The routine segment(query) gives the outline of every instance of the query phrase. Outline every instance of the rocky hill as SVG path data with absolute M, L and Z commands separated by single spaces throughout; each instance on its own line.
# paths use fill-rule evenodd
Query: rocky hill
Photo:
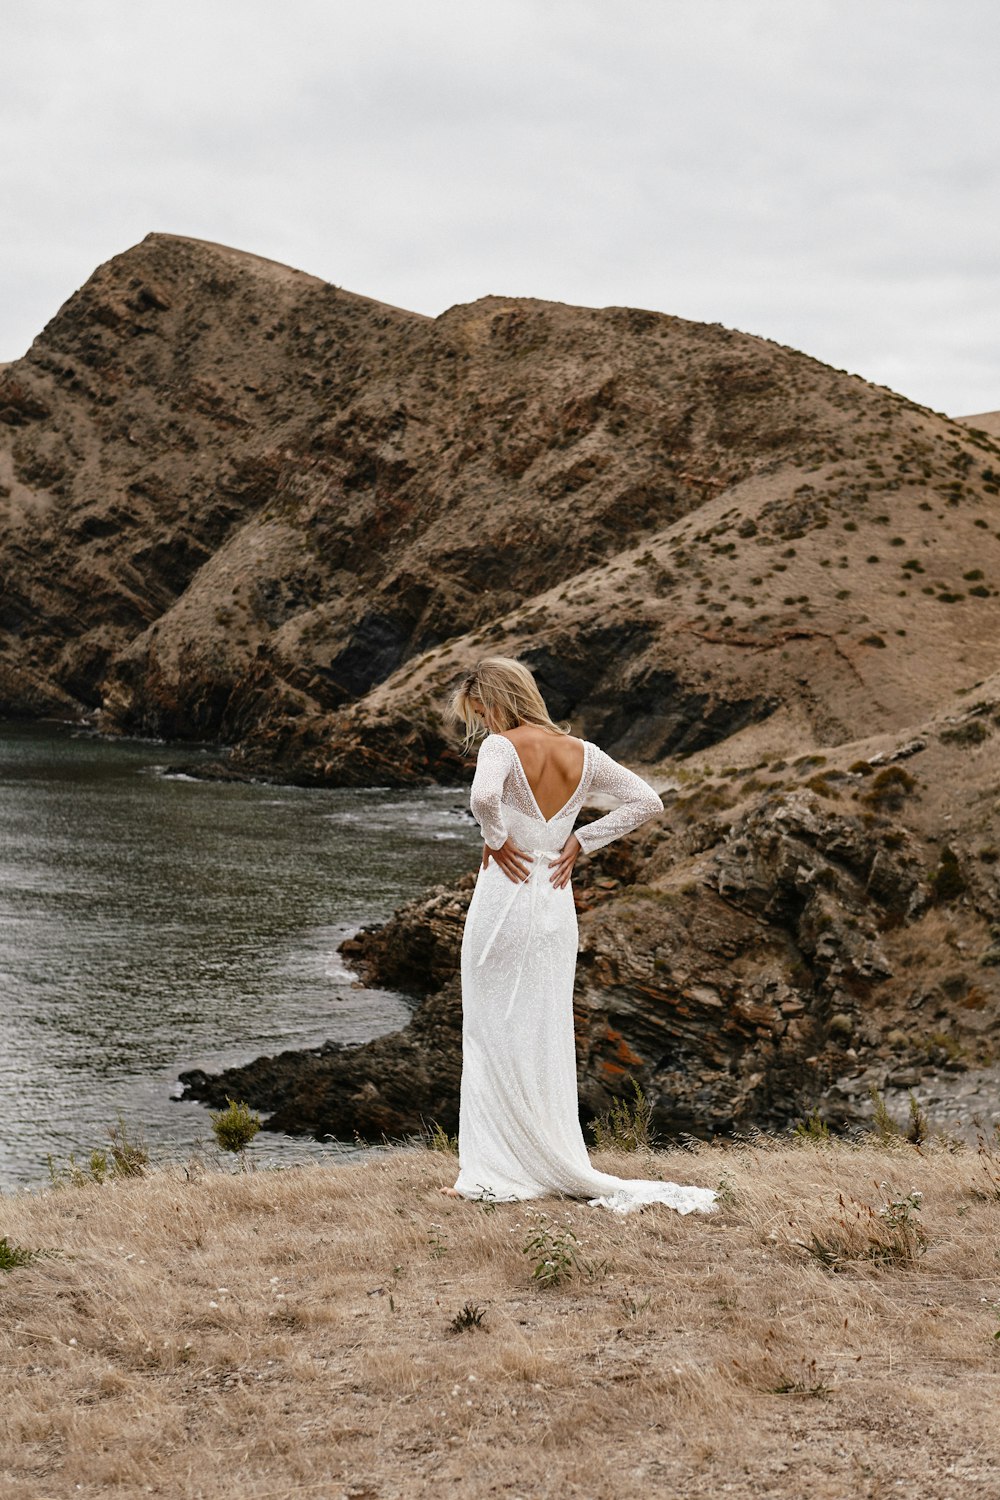
M 648 311 L 488 297 L 426 320 L 236 250 L 155 234 L 98 270 L 0 380 L 0 714 L 78 716 L 107 733 L 210 739 L 224 744 L 213 774 L 321 783 L 410 783 L 467 778 L 441 707 L 458 672 L 498 648 L 531 662 L 553 711 L 666 789 L 664 824 L 597 862 L 584 883 L 578 1018 L 584 1107 L 598 1109 L 631 1073 L 651 1088 L 662 1125 L 690 1129 L 785 1119 L 817 1100 L 846 1120 L 871 1068 L 918 1084 L 922 1068 L 990 1066 L 997 1019 L 997 729 L 1000 713 L 1000 453 L 992 415 L 960 422 L 770 340 Z M 459 888 L 364 940 L 358 960 L 391 977 L 405 933 L 438 933 L 434 970 L 407 975 L 424 1002 L 411 1032 L 346 1056 L 290 1061 L 275 1095 L 276 1121 L 344 1132 L 397 1128 L 455 1105 L 455 945 L 464 894 Z
M 235 747 L 229 764 L 300 781 L 417 780 L 456 768 L 438 713 L 442 692 L 465 662 L 496 646 L 527 655 L 557 709 L 613 750 L 648 761 L 701 748 L 765 721 L 783 748 L 844 740 L 873 725 L 899 729 L 937 707 L 944 693 L 980 679 L 1000 630 L 1000 449 L 989 436 L 768 340 L 647 311 L 580 308 L 490 297 L 430 320 L 381 305 L 249 254 L 154 234 L 98 270 L 0 380 L 3 594 L 0 709 L 9 714 L 88 713 L 103 731 L 217 739 Z

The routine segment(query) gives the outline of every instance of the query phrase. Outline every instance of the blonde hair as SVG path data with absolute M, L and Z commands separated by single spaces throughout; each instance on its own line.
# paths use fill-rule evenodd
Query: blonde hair
M 557 724 L 552 720 L 530 669 L 516 658 L 497 656 L 484 659 L 462 678 L 453 693 L 450 704 L 451 713 L 465 725 L 465 733 L 462 748 L 466 753 L 477 737 L 489 731 L 484 719 L 470 706 L 474 698 L 491 718 L 497 730 L 509 730 L 522 723 L 536 724 L 561 734 L 570 734 L 569 724 Z

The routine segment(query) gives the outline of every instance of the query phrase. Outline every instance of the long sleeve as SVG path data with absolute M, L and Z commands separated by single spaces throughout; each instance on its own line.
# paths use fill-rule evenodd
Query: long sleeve
M 653 817 L 663 813 L 663 805 L 660 797 L 646 781 L 614 760 L 598 747 L 591 745 L 593 773 L 588 790 L 613 796 L 620 800 L 620 805 L 589 824 L 574 831 L 584 853 L 589 853 L 628 833 Z
M 489 734 L 480 745 L 470 796 L 471 811 L 480 826 L 486 844 L 493 849 L 498 849 L 506 842 L 508 835 L 501 808 L 503 788 L 511 765 L 510 757 L 514 749 L 502 735 Z

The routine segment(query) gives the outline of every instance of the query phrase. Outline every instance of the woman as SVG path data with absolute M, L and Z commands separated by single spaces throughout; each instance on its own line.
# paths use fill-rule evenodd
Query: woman
M 551 720 L 530 670 L 514 658 L 494 657 L 482 661 L 456 689 L 451 708 L 466 726 L 466 746 L 485 727 L 471 793 L 471 808 L 485 839 L 482 864 L 467 914 L 462 945 L 463 1058 L 459 1127 L 459 1175 L 454 1187 L 440 1189 L 449 1196 L 510 1202 L 559 1193 L 624 1213 L 650 1202 L 664 1202 L 682 1213 L 714 1210 L 716 1194 L 710 1189 L 659 1181 L 621 1179 L 592 1168 L 579 1121 L 572 1002 L 578 939 L 577 921 L 570 880 L 576 860 L 662 813 L 661 799 L 649 785 L 590 742 L 577 739 Z M 621 805 L 574 833 L 572 825 L 590 792 L 612 794 Z

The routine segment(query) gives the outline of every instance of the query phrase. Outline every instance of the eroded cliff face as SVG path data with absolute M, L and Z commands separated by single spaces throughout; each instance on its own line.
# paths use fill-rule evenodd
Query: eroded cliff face
M 0 714 L 80 716 L 104 732 L 219 741 L 211 774 L 325 784 L 408 784 L 469 779 L 443 708 L 455 678 L 482 654 L 518 653 L 534 668 L 552 711 L 665 790 L 666 820 L 581 871 L 581 943 L 576 1004 L 583 1112 L 598 1111 L 635 1076 L 651 1094 L 661 1130 L 706 1132 L 788 1120 L 817 1104 L 845 1123 L 870 1082 L 919 1077 L 922 1067 L 989 1065 L 996 1036 L 1000 678 L 1000 445 L 984 426 L 963 424 L 766 339 L 642 310 L 581 308 L 492 296 L 426 320 L 236 250 L 153 234 L 94 273 L 16 363 L 0 371 Z M 362 1048 L 270 1060 L 228 1076 L 282 1128 L 369 1135 L 456 1121 L 460 1034 L 456 960 L 469 882 L 406 911 L 351 950 L 366 972 L 417 997 L 413 1026 Z M 226 1083 L 197 1078 L 192 1086 L 217 1099 Z

